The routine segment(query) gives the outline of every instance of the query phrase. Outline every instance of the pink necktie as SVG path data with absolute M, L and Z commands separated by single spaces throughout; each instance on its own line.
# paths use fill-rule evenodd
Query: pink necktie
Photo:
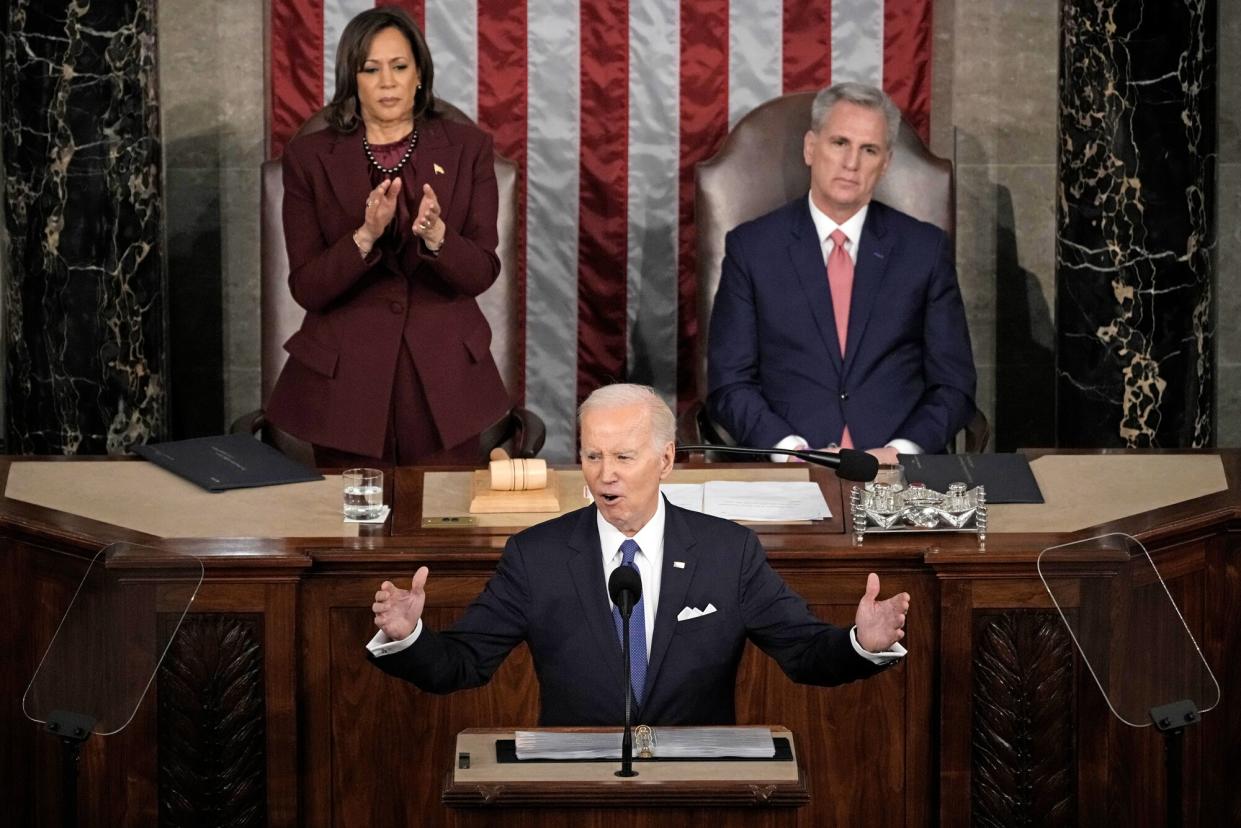
M 836 327 L 842 358 L 845 353 L 848 329 L 849 312 L 854 275 L 854 263 L 844 248 L 848 237 L 838 228 L 830 236 L 834 246 L 827 259 L 827 273 L 834 311 Z M 853 448 L 853 443 L 847 424 L 841 439 L 841 446 L 845 448 Z

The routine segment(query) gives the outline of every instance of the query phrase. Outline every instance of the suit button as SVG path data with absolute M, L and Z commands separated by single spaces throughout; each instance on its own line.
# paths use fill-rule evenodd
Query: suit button
M 402 303 L 396 302 L 390 302 L 390 308 L 391 312 L 395 314 L 399 314 L 404 311 L 404 307 Z
M 844 401 L 848 401 L 849 396 L 848 392 L 841 392 L 840 395 L 840 400 Z

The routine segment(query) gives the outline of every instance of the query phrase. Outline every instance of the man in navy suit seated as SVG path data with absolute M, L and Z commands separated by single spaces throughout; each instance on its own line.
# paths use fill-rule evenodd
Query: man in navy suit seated
M 794 681 L 832 686 L 870 676 L 905 654 L 900 641 L 910 600 L 907 592 L 879 601 L 879 576 L 870 574 L 851 629 L 845 630 L 819 620 L 771 568 L 753 531 L 735 523 L 673 506 L 662 497 L 658 487 L 674 466 L 674 415 L 648 386 L 614 385 L 596 390 L 579 409 L 582 469 L 595 503 L 511 536 L 490 583 L 451 629 L 436 632 L 422 623 L 429 569 L 418 568 L 407 591 L 385 581 L 376 593 L 373 610 L 378 633 L 367 646 L 376 666 L 429 692 L 444 693 L 485 684 L 513 648 L 523 641 L 528 643 L 541 689 L 540 725 L 619 725 L 624 719 L 623 662 L 620 640 L 620 617 L 610 601 L 607 585 L 612 571 L 626 563 L 638 569 L 644 588 L 631 618 L 632 664 L 631 690 L 636 722 L 671 725 L 732 724 L 735 720 L 734 691 L 737 670 L 747 638 L 773 657 Z
M 714 301 L 708 340 L 708 407 L 712 417 L 743 446 L 791 448 L 854 447 L 870 451 L 886 462 L 895 462 L 897 453 L 941 452 L 973 416 L 976 379 L 969 336 L 949 239 L 942 230 L 871 199 L 888 165 L 900 122 L 899 110 L 881 90 L 855 83 L 840 83 L 819 92 L 812 106 L 812 128 L 804 135 L 803 154 L 811 175 L 809 193 L 727 234 L 720 285 Z

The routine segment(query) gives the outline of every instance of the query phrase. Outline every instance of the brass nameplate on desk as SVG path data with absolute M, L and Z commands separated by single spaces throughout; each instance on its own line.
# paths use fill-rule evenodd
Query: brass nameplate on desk
M 475 518 L 466 516 L 441 516 L 439 517 L 423 517 L 421 523 L 421 527 L 425 529 L 434 528 L 472 528 L 476 526 L 477 522 Z
M 560 508 L 556 470 L 548 469 L 547 474 L 547 483 L 545 488 L 539 489 L 512 491 L 500 491 L 491 489 L 489 472 L 480 470 L 473 473 L 473 495 L 469 508 L 469 513 L 480 514 L 517 513 L 558 513 Z

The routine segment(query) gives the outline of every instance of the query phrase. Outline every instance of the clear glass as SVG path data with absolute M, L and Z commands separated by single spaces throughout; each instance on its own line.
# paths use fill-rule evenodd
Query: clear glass
M 1134 727 L 1151 726 L 1150 712 L 1153 707 L 1190 699 L 1201 713 L 1211 710 L 1220 702 L 1220 688 L 1168 588 L 1143 545 L 1130 535 L 1114 533 L 1045 549 L 1038 558 L 1038 572 L 1095 681 L 1116 718 Z
M 106 736 L 120 731 L 132 719 L 203 580 L 203 563 L 189 555 L 118 542 L 99 551 L 92 560 L 23 697 L 23 712 L 31 720 L 45 725 L 53 714 L 62 711 L 94 718 L 93 733 Z
M 907 486 L 904 466 L 898 463 L 894 464 L 881 463 L 873 481 L 866 484 L 867 488 L 872 488 L 876 484 L 887 484 L 892 492 L 903 491 Z
M 352 520 L 371 520 L 380 516 L 383 508 L 383 470 L 371 468 L 354 468 L 342 472 L 343 499 L 343 513 L 346 518 Z

